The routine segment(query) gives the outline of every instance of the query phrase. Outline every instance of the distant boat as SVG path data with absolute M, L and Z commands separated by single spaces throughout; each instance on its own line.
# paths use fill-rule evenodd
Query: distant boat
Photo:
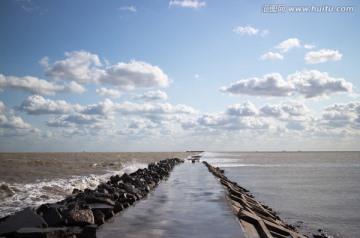
M 191 163 L 195 163 L 197 160 L 199 163 L 201 156 L 202 155 L 194 155 L 189 158 L 187 159 L 190 160 L 193 162 Z

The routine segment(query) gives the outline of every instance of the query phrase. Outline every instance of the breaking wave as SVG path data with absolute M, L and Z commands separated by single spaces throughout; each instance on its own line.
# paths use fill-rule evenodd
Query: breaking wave
M 94 189 L 101 183 L 108 181 L 111 176 L 116 174 L 121 175 L 124 173 L 131 173 L 141 168 L 146 168 L 148 164 L 136 162 L 133 162 L 121 165 L 122 169 L 118 170 L 108 169 L 105 174 L 90 174 L 86 176 L 72 176 L 68 178 L 50 179 L 39 180 L 33 183 L 0 183 L 0 217 L 6 216 L 30 206 L 31 207 L 37 207 L 44 203 L 53 203 L 62 200 L 68 195 L 70 195 L 75 188 L 83 190 L 86 188 Z M 101 163 L 92 166 L 104 166 L 112 168 L 120 166 L 118 165 L 106 165 Z

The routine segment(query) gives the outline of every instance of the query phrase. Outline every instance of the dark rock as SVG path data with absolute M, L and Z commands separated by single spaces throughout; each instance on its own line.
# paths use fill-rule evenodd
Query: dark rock
M 84 227 L 79 237 L 82 238 L 96 238 L 96 231 L 97 227 L 93 225 L 89 226 Z
M 107 220 L 111 218 L 114 217 L 115 214 L 114 214 L 113 210 L 109 211 L 104 213 L 106 221 Z
M 56 208 L 52 207 L 47 210 L 47 211 L 43 213 L 43 218 L 50 228 L 51 227 L 56 227 L 61 225 L 63 221 L 63 219 L 61 215 Z
M 73 188 L 72 194 L 75 194 L 83 192 L 82 191 L 82 190 L 75 188 L 74 190 Z
M 104 215 L 106 220 L 114 216 L 114 207 L 106 204 L 96 203 L 94 204 L 89 204 L 89 205 L 93 212 L 99 210 L 97 211 L 101 211 Z
M 101 203 L 113 206 L 115 205 L 115 202 L 108 198 L 98 197 L 96 197 L 92 195 L 86 197 L 85 201 L 90 204 L 93 203 Z
M 124 208 L 122 204 L 118 202 L 115 202 L 114 209 L 114 213 L 116 213 L 120 212 L 124 210 Z
M 66 219 L 67 225 L 74 226 L 84 226 L 91 225 L 95 224 L 94 217 L 91 209 L 74 209 L 69 212 L 68 213 Z
M 2 223 L 0 225 L 0 235 L 5 235 L 14 233 L 18 230 L 23 227 L 36 227 L 40 228 L 43 227 L 47 227 L 47 225 L 43 218 L 36 214 L 35 211 L 29 208 L 27 208 L 23 210 L 16 213 L 12 216 L 11 216 Z
M 95 192 L 94 195 L 96 197 L 100 197 L 107 198 L 113 200 L 114 200 L 114 196 L 112 194 L 106 193 Z
M 69 203 L 67 208 L 69 211 L 72 210 L 86 209 L 90 209 L 89 208 L 88 204 L 84 201 L 76 201 Z
M 119 175 L 114 175 L 116 176 L 111 176 L 110 178 L 110 182 L 113 184 L 117 184 L 121 179 Z
M 122 179 L 123 183 L 128 183 L 132 184 L 134 181 L 134 179 L 126 173 L 125 173 L 121 176 L 121 181 Z
M 0 224 L 7 220 L 10 216 L 9 215 L 1 218 L 0 219 Z M 1 237 L 0 236 L 0 238 L 1 238 Z
M 37 214 L 41 215 L 45 213 L 50 207 L 50 205 L 48 204 L 42 204 L 36 211 Z
M 105 215 L 99 210 L 94 210 L 93 213 L 95 224 L 99 226 L 105 223 Z
M 313 238 L 328 238 L 326 236 L 322 234 L 318 235 L 317 234 L 313 234 Z

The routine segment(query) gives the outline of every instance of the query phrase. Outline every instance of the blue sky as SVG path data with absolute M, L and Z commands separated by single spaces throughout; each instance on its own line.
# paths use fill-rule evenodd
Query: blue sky
M 359 1 L 239 1 L 182 0 L 112 1 L 64 1 L 2 0 L 0 7 L 0 151 L 120 151 L 247 150 L 358 150 L 360 143 L 359 54 Z

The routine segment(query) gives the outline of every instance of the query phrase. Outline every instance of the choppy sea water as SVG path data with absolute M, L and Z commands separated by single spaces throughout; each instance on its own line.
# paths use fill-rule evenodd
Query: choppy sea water
M 360 236 L 360 152 L 286 152 L 272 153 L 206 152 L 202 158 L 214 166 L 223 168 L 227 177 L 247 189 L 260 201 L 277 211 L 280 217 L 288 223 L 299 226 L 298 230 L 304 234 L 317 233 L 318 228 L 323 230 L 334 237 L 352 238 Z
M 145 168 L 150 163 L 169 158 L 186 158 L 190 154 L 183 152 L 162 152 L 160 153 L 0 153 L 0 218 L 13 213 L 29 206 L 36 207 L 44 203 L 56 202 L 63 199 L 72 192 L 74 188 L 80 189 L 91 188 L 95 188 L 99 183 L 108 181 L 111 175 L 135 172 L 138 168 Z

